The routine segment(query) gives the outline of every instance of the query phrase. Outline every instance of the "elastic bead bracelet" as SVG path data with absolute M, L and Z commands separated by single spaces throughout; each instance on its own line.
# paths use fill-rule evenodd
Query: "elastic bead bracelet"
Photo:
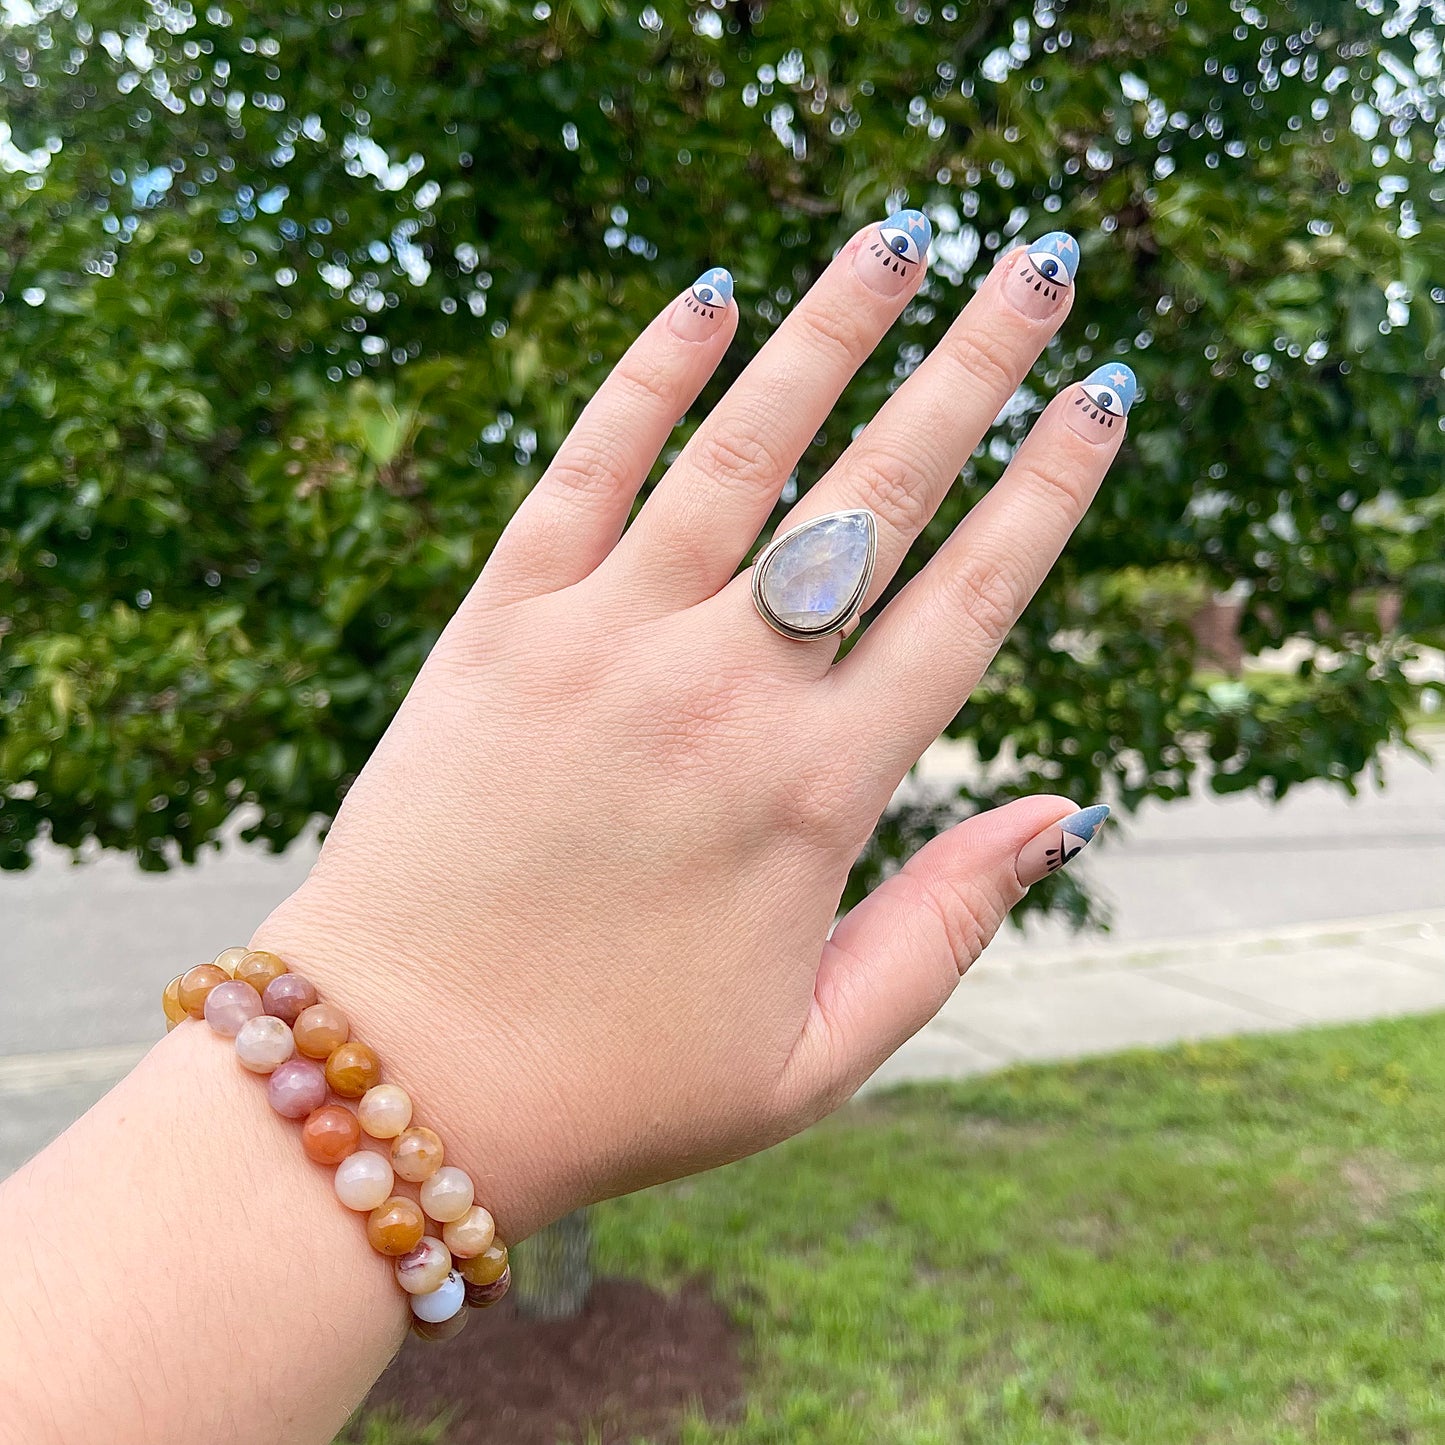
M 413 1122 L 413 1100 L 398 1084 L 383 1082 L 381 1060 L 369 1046 L 352 1038 L 345 1013 L 319 998 L 315 988 L 272 953 L 235 947 L 169 981 L 162 993 L 167 1032 L 185 1021 L 204 1019 L 215 1034 L 234 1040 L 237 1061 L 249 1072 L 266 1077 L 269 1103 L 277 1115 L 300 1122 L 302 1148 L 312 1162 L 334 1168 L 333 1190 L 344 1207 L 367 1215 L 366 1232 L 371 1248 L 391 1260 L 397 1282 L 410 1298 L 413 1334 L 428 1341 L 447 1340 L 461 1331 L 471 1310 L 496 1304 L 508 1291 L 511 1275 L 507 1249 L 496 1237 L 492 1215 L 474 1200 L 474 1181 L 461 1169 L 444 1163 L 446 1147 L 436 1131 Z M 388 1155 L 361 1146 L 363 1136 L 390 1142 Z M 397 1178 L 418 1185 L 418 1199 L 396 1191 Z M 330 1096 L 357 1101 L 355 1111 Z M 440 1227 L 441 1238 L 428 1231 L 428 1221 Z

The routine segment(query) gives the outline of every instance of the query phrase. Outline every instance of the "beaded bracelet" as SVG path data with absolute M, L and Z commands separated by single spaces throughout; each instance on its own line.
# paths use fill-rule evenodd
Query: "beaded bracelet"
M 397 1281 L 410 1298 L 413 1333 L 425 1340 L 443 1340 L 458 1334 L 468 1320 L 468 1309 L 492 1306 L 508 1292 L 511 1274 L 506 1247 L 496 1239 L 492 1214 L 474 1202 L 474 1183 L 462 1169 L 444 1165 L 444 1143 L 432 1129 L 412 1124 L 413 1104 L 404 1088 L 381 1081 L 381 1061 L 368 1045 L 350 1038 L 349 1022 L 341 1009 L 318 999 L 316 988 L 272 953 L 235 947 L 169 981 L 161 996 L 168 1031 L 189 1019 L 204 1019 L 216 1034 L 234 1039 L 237 1061 L 250 1072 L 267 1076 L 268 1102 L 281 1117 L 301 1121 L 302 1149 L 314 1163 L 334 1167 L 333 1188 L 343 1206 L 367 1214 L 367 1238 L 373 1249 L 392 1260 Z M 390 1156 L 359 1147 L 363 1131 L 375 1140 L 390 1141 Z M 397 1177 L 419 1186 L 419 1202 L 394 1190 Z M 355 1110 L 327 1099 L 332 1094 L 358 1101 Z M 441 1226 L 441 1239 L 427 1232 L 427 1218 Z

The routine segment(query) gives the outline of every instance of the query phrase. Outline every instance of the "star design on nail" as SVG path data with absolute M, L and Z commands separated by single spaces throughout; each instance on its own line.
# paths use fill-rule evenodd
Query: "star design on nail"
M 926 220 L 920 213 L 912 216 L 907 220 L 906 225 L 910 231 L 915 231 L 922 230 L 927 224 Z
M 1117 369 L 1110 374 L 1110 380 L 1116 386 L 1122 386 L 1128 382 L 1129 378 L 1128 374 Z
M 1053 248 L 1055 252 L 1062 255 L 1071 253 L 1075 248 L 1075 243 L 1072 238 L 1066 235 L 1062 235 L 1053 240 Z

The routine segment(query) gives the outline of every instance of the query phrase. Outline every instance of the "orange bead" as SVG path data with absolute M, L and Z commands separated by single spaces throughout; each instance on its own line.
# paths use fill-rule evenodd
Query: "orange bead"
M 483 1286 L 494 1284 L 508 1268 L 508 1253 L 505 1246 L 494 1240 L 487 1248 L 474 1257 L 454 1260 L 454 1266 L 468 1284 Z
M 329 1055 L 326 1065 L 326 1076 L 331 1089 L 342 1097 L 358 1099 L 381 1080 L 381 1064 L 378 1055 L 366 1044 L 353 1040 L 340 1045 Z
M 197 1019 L 203 1018 L 205 1001 L 211 990 L 219 984 L 227 981 L 228 975 L 221 969 L 212 964 L 203 964 L 192 968 L 182 976 L 178 986 L 178 1000 L 181 1006 L 190 1017 Z
M 407 1254 L 419 1244 L 425 1233 L 425 1218 L 419 1205 L 408 1197 L 396 1195 L 388 1199 L 368 1215 L 367 1232 L 369 1243 L 378 1252 L 387 1256 L 396 1257 Z
M 179 992 L 182 976 L 178 975 L 167 983 L 163 991 L 162 1005 L 167 1025 L 167 1032 L 189 1016 L 180 1001 Z
M 432 1130 L 423 1126 L 412 1126 L 402 1132 L 394 1141 L 391 1152 L 392 1165 L 397 1175 L 408 1182 L 419 1183 L 427 1179 L 441 1167 L 444 1159 L 444 1145 L 439 1136 Z
M 340 1104 L 329 1104 L 316 1109 L 306 1117 L 301 1133 L 303 1149 L 311 1160 L 319 1164 L 336 1165 L 355 1151 L 360 1141 L 360 1126 L 353 1112 Z
M 292 1026 L 297 1051 L 307 1057 L 325 1060 L 349 1037 L 349 1023 L 344 1013 L 333 1005 L 325 1002 L 320 1002 L 302 1010 Z
M 262 993 L 271 981 L 288 971 L 286 964 L 277 956 L 265 951 L 247 951 L 235 966 L 233 975 L 236 980 L 250 984 L 258 993 Z

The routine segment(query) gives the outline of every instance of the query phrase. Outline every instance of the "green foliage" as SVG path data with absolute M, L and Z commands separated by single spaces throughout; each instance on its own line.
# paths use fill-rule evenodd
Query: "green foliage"
M 970 805 L 1040 788 L 1138 800 L 1182 794 L 1202 766 L 1218 790 L 1353 780 L 1409 714 L 1408 643 L 1445 636 L 1441 301 L 1445 240 L 1436 113 L 1440 43 L 1427 11 L 1319 0 L 1149 0 L 637 5 L 628 0 L 386 0 L 231 7 L 152 0 L 41 0 L 35 17 L 12 6 L 0 32 L 0 405 L 0 865 L 23 867 L 36 837 L 133 849 L 148 867 L 191 856 L 244 804 L 274 847 L 332 812 L 501 527 L 605 372 L 652 311 L 712 261 L 736 272 L 743 323 L 709 405 L 853 228 L 902 199 L 930 209 L 940 237 L 926 289 L 847 394 L 800 468 L 808 484 L 939 336 L 1002 246 L 1061 225 L 1083 239 L 1079 305 L 991 442 L 980 450 L 903 573 L 906 580 L 991 482 L 1048 392 L 1104 357 L 1129 351 L 1145 389 L 1119 469 L 979 694 L 952 726 L 988 766 L 963 792 Z M 1244 633 L 1251 651 L 1307 636 L 1324 649 L 1287 707 L 1196 683 L 1189 631 L 1154 589 L 1109 581 L 1156 570 L 1248 593 Z M 1405 596 L 1399 634 L 1386 635 L 1352 599 L 1388 583 Z M 886 833 L 858 880 L 889 864 Z

